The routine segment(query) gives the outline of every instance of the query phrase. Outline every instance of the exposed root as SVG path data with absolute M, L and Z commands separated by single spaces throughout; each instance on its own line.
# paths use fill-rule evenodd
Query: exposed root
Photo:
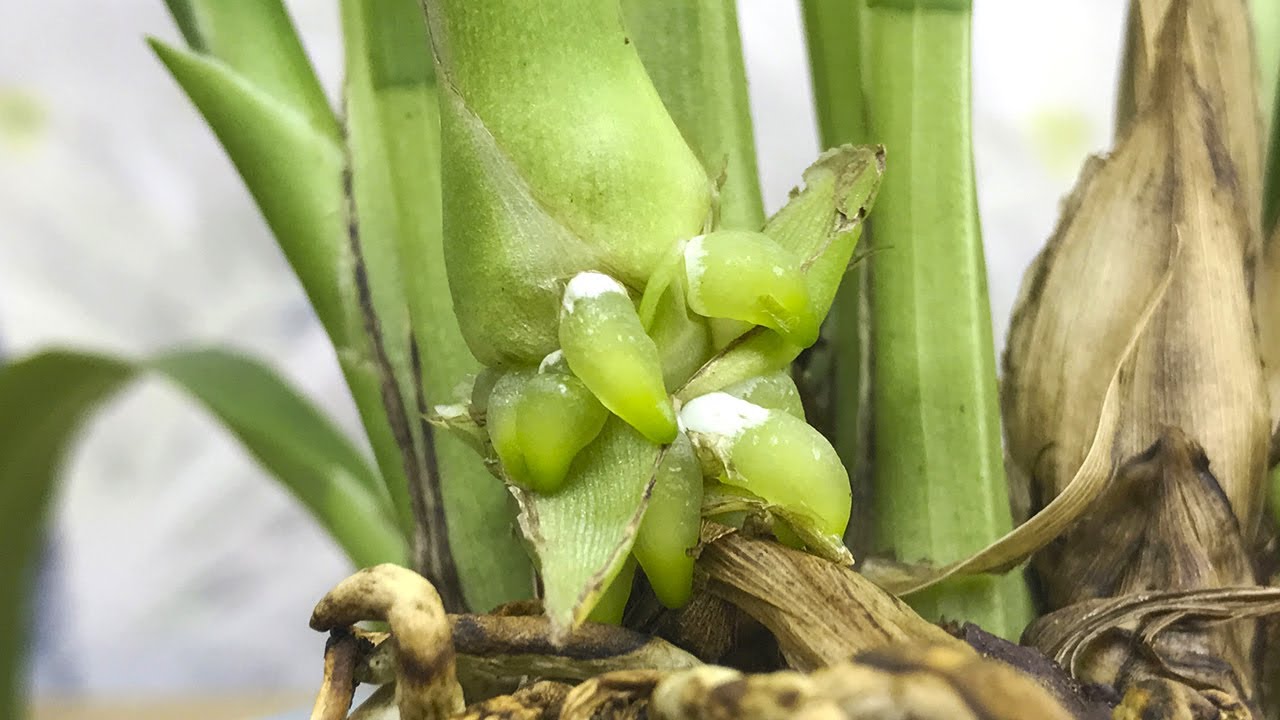
M 439 596 L 434 587 L 417 573 L 391 564 L 384 564 L 362 570 L 342 582 L 323 598 L 314 610 L 310 624 L 313 629 L 324 631 L 347 628 L 361 621 L 372 620 L 384 621 L 390 626 L 396 665 L 396 699 L 402 720 L 434 720 L 450 716 L 463 710 L 463 694 L 457 680 L 455 656 L 450 626 Z

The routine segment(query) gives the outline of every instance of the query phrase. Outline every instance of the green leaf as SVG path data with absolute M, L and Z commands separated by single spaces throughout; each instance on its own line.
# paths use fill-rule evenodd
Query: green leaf
M 165 0 L 166 5 L 191 49 L 199 53 L 218 58 L 250 83 L 278 102 L 302 114 L 316 130 L 336 140 L 340 138 L 340 128 L 283 3 L 279 0 L 255 0 L 251 2 L 229 2 L 225 0 Z
M 338 140 L 314 126 L 304 114 L 275 97 L 215 57 L 181 50 L 152 39 L 150 45 L 201 113 L 235 165 L 306 292 L 312 306 L 331 339 L 366 430 L 385 483 L 390 489 L 407 487 L 402 454 L 384 407 L 378 363 L 360 313 L 355 262 L 349 245 L 342 177 L 345 157 Z M 404 533 L 413 531 L 408 511 L 402 511 Z
M 559 636 L 563 637 L 583 621 L 624 566 L 647 506 L 648 496 L 661 453 L 659 449 L 615 415 L 610 418 L 600 436 L 576 457 L 567 483 L 553 496 L 514 490 L 522 509 L 518 520 L 526 541 L 532 546 L 543 580 L 545 610 Z
M 719 196 L 720 228 L 758 230 L 765 219 L 759 184 L 748 91 L 734 0 L 623 0 L 622 4 L 629 40 L 634 43 L 648 74 L 678 128 L 712 177 L 725 173 Z
M 1004 472 L 993 341 L 982 244 L 977 213 L 971 142 L 970 53 L 970 14 L 961 2 L 881 2 L 871 3 L 867 15 L 870 49 L 868 97 L 872 135 L 884 143 L 893 168 L 886 176 L 875 213 L 875 255 L 870 259 L 875 447 L 874 462 L 876 542 L 881 551 L 893 550 L 899 560 L 943 563 L 980 549 L 1009 530 L 1012 523 Z M 1029 601 L 1020 575 L 948 584 L 910 600 L 925 617 L 972 621 L 1004 637 L 1016 638 L 1030 617 Z
M 143 372 L 155 371 L 178 385 L 220 420 L 258 461 L 295 495 L 359 566 L 405 561 L 406 547 L 391 518 L 390 508 L 379 478 L 363 456 L 322 413 L 270 369 L 253 360 L 218 349 L 167 353 L 149 361 L 137 363 L 106 355 L 52 350 L 0 367 L 0 545 L 0 575 L 9 579 L 0 597 L 0 716 L 17 718 L 30 586 L 61 461 L 85 416 Z

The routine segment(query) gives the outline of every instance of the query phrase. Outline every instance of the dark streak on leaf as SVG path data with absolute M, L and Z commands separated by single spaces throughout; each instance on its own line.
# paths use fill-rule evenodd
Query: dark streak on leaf
M 370 340 L 379 377 L 381 393 L 389 425 L 401 450 L 412 510 L 416 521 L 413 539 L 413 567 L 435 586 L 447 612 L 463 612 L 468 609 L 450 547 L 434 441 L 425 417 L 426 405 L 421 383 L 421 371 L 416 342 L 410 343 L 418 415 L 422 418 L 423 439 L 420 457 L 406 406 L 397 384 L 393 368 L 385 346 L 380 322 L 374 306 L 360 237 L 359 218 L 353 186 L 353 174 L 349 153 L 349 143 L 344 142 L 345 162 L 342 172 L 343 193 L 346 205 L 348 239 L 354 262 L 354 276 L 364 328 Z

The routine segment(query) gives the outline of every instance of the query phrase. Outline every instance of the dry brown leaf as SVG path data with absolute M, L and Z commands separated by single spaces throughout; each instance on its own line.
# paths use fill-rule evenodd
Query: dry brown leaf
M 1221 105 L 1214 111 L 1222 142 L 1226 144 L 1241 187 L 1241 201 L 1247 205 L 1247 218 L 1253 225 L 1259 222 L 1265 140 L 1260 106 L 1256 89 L 1257 69 L 1249 10 L 1244 0 L 1135 0 L 1130 4 L 1131 40 L 1134 44 L 1128 68 L 1133 89 L 1131 119 L 1162 101 L 1159 85 L 1162 32 L 1171 11 L 1186 16 L 1188 37 L 1180 58 L 1190 74 L 1200 80 L 1201 86 L 1220 99 Z
M 708 591 L 733 603 L 772 632 L 790 666 L 799 670 L 811 670 L 848 659 L 856 653 L 897 643 L 929 643 L 967 650 L 967 646 L 919 616 L 911 608 L 853 570 L 770 541 L 750 539 L 738 533 L 728 533 L 704 545 L 696 567 L 706 578 Z M 719 527 L 712 523 L 705 523 L 713 533 Z
M 1095 438 L 1096 409 L 1103 404 L 1106 371 L 1132 327 L 1137 303 L 1165 276 L 1172 276 L 1165 298 L 1135 349 L 1121 400 L 1113 453 L 1128 460 L 1104 495 L 1073 528 L 1035 557 L 1048 606 L 1061 609 L 1034 626 L 1061 624 L 1060 632 L 1075 633 L 1101 598 L 1153 590 L 1202 590 L 1255 583 L 1247 549 L 1254 546 L 1262 514 L 1270 416 L 1254 309 L 1253 269 L 1259 258 L 1260 147 L 1247 11 L 1243 0 L 1133 0 L 1128 77 L 1134 111 L 1112 155 L 1087 163 L 1050 242 L 1027 274 L 1010 330 L 1002 402 L 1013 478 L 1026 478 L 1031 509 L 1060 497 Z M 1136 625 L 1139 614 L 1099 627 L 1106 640 L 1090 641 L 1087 658 L 1072 657 L 1069 667 L 1087 679 L 1136 689 L 1141 703 L 1183 702 L 1178 713 L 1193 713 L 1231 697 L 1252 706 L 1257 700 L 1253 621 L 1209 625 L 1174 615 Z M 1180 682 L 1195 693 L 1167 692 L 1165 681 Z
M 893 646 L 859 655 L 853 662 L 843 662 L 807 675 L 789 671 L 749 676 L 724 668 L 708 667 L 676 674 L 661 681 L 653 693 L 651 713 L 662 720 L 786 720 L 790 718 L 870 720 L 909 718 L 920 720 L 1013 720 L 1017 719 L 1068 720 L 1073 717 L 1043 689 L 1007 666 L 952 647 Z
M 702 664 L 696 657 L 664 640 L 612 625 L 585 623 L 562 643 L 556 642 L 551 621 L 544 616 L 498 615 L 449 615 L 447 619 L 457 660 L 458 678 L 471 702 L 496 694 L 489 689 L 506 687 L 525 677 L 578 682 L 603 673 L 639 669 L 671 671 L 696 667 Z M 400 671 L 396 644 L 383 642 L 389 636 L 379 633 L 366 633 L 361 635 L 377 647 L 363 658 L 355 675 L 360 681 L 378 684 L 393 682 Z
M 1147 297 L 1166 272 L 1173 271 L 1170 287 L 1133 359 L 1133 378 L 1122 398 L 1117 454 L 1130 458 L 1150 446 L 1166 425 L 1180 427 L 1204 446 L 1247 538 L 1252 537 L 1260 512 L 1268 424 L 1256 334 L 1252 324 L 1248 270 L 1257 233 L 1242 198 L 1248 187 L 1225 139 L 1222 68 L 1203 44 L 1218 36 L 1204 29 L 1228 23 L 1204 19 L 1215 8 L 1229 15 L 1238 0 L 1220 3 L 1173 1 L 1156 48 L 1164 58 L 1148 84 L 1131 127 L 1110 158 L 1089 162 L 1066 205 L 1058 230 L 1027 275 L 1011 328 L 1002 401 L 1012 461 L 1031 479 L 1033 503 L 1041 505 L 1062 493 L 1090 446 L 1109 373 L 1141 310 L 1134 298 Z M 1048 552 L 1038 561 L 1045 574 L 1053 574 L 1057 556 Z
M 1025 643 L 1036 647 L 1072 672 L 1083 673 L 1082 666 L 1098 642 L 1106 642 L 1115 629 L 1129 628 L 1126 632 L 1141 640 L 1152 639 L 1176 623 L 1192 623 L 1208 627 L 1280 613 L 1280 588 L 1245 586 L 1162 592 L 1142 592 L 1081 602 L 1043 616 L 1029 627 L 1023 639 Z
M 592 678 L 573 689 L 564 700 L 560 716 L 561 720 L 592 720 L 607 718 L 618 720 L 648 720 L 649 700 L 654 688 L 665 674 L 657 671 L 634 670 L 609 673 Z
M 1261 265 L 1256 282 L 1255 314 L 1260 336 L 1260 342 L 1270 402 L 1272 427 L 1277 428 L 1277 436 L 1280 440 L 1280 223 L 1278 223 L 1263 248 Z M 1280 442 L 1274 442 L 1273 447 L 1280 447 Z
M 1092 551 L 1062 552 L 1057 574 L 1041 578 L 1048 595 L 1072 603 L 1032 625 L 1027 637 L 1045 652 L 1067 662 L 1072 672 L 1084 680 L 1126 687 L 1145 678 L 1175 679 L 1194 688 L 1219 690 L 1254 706 L 1257 702 L 1255 669 L 1253 661 L 1255 624 L 1247 620 L 1207 625 L 1201 622 L 1214 607 L 1199 608 L 1184 597 L 1171 613 L 1167 601 L 1150 600 L 1119 613 L 1097 614 L 1092 603 L 1115 597 L 1133 598 L 1152 591 L 1197 591 L 1205 588 L 1246 587 L 1254 583 L 1254 575 L 1235 517 L 1211 472 L 1204 452 L 1180 431 L 1170 428 L 1151 449 L 1127 463 L 1088 517 L 1063 540 L 1063 546 L 1090 547 Z M 1267 611 L 1270 602 L 1251 598 L 1239 616 Z M 1075 648 L 1068 657 L 1060 657 L 1062 643 L 1070 643 Z M 1191 615 L 1178 614 L 1190 607 Z
M 467 707 L 463 715 L 459 716 L 458 720 L 554 720 L 560 717 L 564 701 L 572 688 L 567 684 L 549 681 L 540 681 L 518 690 L 514 693 L 493 698 Z
M 1150 321 L 1158 311 L 1170 285 L 1172 273 L 1167 271 L 1159 279 L 1135 320 L 1125 344 L 1116 358 L 1087 451 L 1079 465 L 1058 495 L 1040 511 L 982 550 L 964 559 L 942 567 L 934 567 L 896 563 L 867 563 L 863 569 L 875 583 L 895 594 L 904 595 L 921 591 L 954 576 L 1008 571 L 1047 545 L 1078 520 L 1105 488 L 1117 464 L 1115 438 L 1121 413 L 1121 402 L 1127 381 L 1126 368 Z

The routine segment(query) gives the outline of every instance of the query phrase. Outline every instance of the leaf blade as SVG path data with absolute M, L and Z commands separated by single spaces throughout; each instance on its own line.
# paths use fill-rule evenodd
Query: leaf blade
M 12 580 L 0 594 L 0 708 L 6 717 L 19 717 L 24 630 L 29 587 L 43 527 L 55 490 L 58 466 L 86 414 L 145 371 L 153 370 L 167 376 L 223 421 L 267 470 L 296 495 L 358 565 L 405 560 L 405 544 L 389 519 L 385 498 L 373 494 L 380 484 L 365 459 L 320 412 L 267 367 L 247 358 L 218 350 L 175 352 L 141 363 L 96 353 L 50 350 L 0 367 L 0 539 L 7 551 L 0 554 L 0 573 Z

